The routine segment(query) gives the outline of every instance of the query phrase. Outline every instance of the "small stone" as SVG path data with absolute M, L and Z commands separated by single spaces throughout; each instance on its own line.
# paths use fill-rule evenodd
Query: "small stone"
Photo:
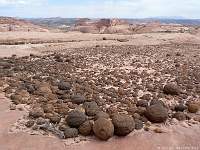
M 85 109 L 83 107 L 79 106 L 74 109 L 77 110 L 85 114 Z
M 108 108 L 107 109 L 106 111 L 110 116 L 118 113 L 118 109 L 116 107 L 112 106 Z
M 134 129 L 134 125 L 135 125 L 133 117 L 130 116 L 125 114 L 117 114 L 113 116 L 112 121 L 112 122 L 114 126 L 114 130 L 115 128 L 114 132 L 116 135 L 125 136 L 132 132 Z
M 182 103 L 178 105 L 176 105 L 174 109 L 177 111 L 179 111 L 183 112 L 187 107 L 183 104 Z
M 196 116 L 194 119 L 195 121 L 200 122 L 200 116 Z
M 111 116 L 107 113 L 105 112 L 98 112 L 95 117 L 94 120 L 96 120 L 100 118 L 104 118 L 107 119 Z
M 64 133 L 66 139 L 67 138 L 71 138 L 78 137 L 78 129 L 74 128 L 67 127 Z
M 23 106 L 21 106 L 17 108 L 19 109 L 17 110 L 23 111 L 24 111 L 24 110 Z
M 140 119 L 142 117 L 137 113 L 135 113 L 131 116 L 135 119 Z
M 189 104 L 188 107 L 188 111 L 192 113 L 195 113 L 199 111 L 199 105 L 194 103 L 195 104 Z
M 156 127 L 155 131 L 154 129 L 155 133 L 163 133 L 163 130 L 162 129 L 158 127 L 157 129 Z
M 70 127 L 64 124 L 60 124 L 62 125 L 59 125 L 59 130 L 64 132 L 67 128 L 68 128 Z
M 144 127 L 144 128 L 145 131 L 149 131 L 150 130 L 149 127 Z
M 145 114 L 146 108 L 144 107 L 138 107 L 135 113 L 137 113 L 141 116 L 143 116 Z
M 10 106 L 10 110 L 16 110 L 16 105 L 15 104 L 11 104 Z
M 99 111 L 100 113 L 101 109 L 98 105 L 93 105 L 89 107 L 86 109 L 86 114 L 89 116 L 95 116 Z
M 148 101 L 146 100 L 139 100 L 136 105 L 138 107 L 147 107 L 148 105 Z
M 30 128 L 31 127 L 34 125 L 35 121 L 34 120 L 29 120 L 26 124 L 25 123 L 26 127 Z
M 66 82 L 61 82 L 58 86 L 59 89 L 62 90 L 70 90 L 72 86 L 70 83 Z
M 173 116 L 173 118 L 175 118 L 180 121 L 186 120 L 186 117 L 184 113 L 182 112 L 176 112 Z
M 148 126 L 151 126 L 153 124 L 149 121 L 148 120 L 145 124 Z
M 142 129 L 143 128 L 143 124 L 141 120 L 137 119 L 134 120 L 135 124 L 135 129 L 138 130 Z
M 50 113 L 54 111 L 54 106 L 51 104 L 47 104 L 43 106 L 43 109 L 45 113 Z
M 86 121 L 82 124 L 80 126 L 78 130 L 79 130 L 79 133 L 85 136 L 88 136 L 92 134 L 93 122 L 89 120 L 87 121 Z
M 165 94 L 178 95 L 180 94 L 180 89 L 177 85 L 170 83 L 171 84 L 166 84 L 163 89 L 163 91 Z
M 36 122 L 37 125 L 42 125 L 46 123 L 46 120 L 42 118 L 39 118 Z
M 38 125 L 34 125 L 33 127 L 32 125 L 32 130 L 38 130 L 39 128 L 39 126 Z
M 35 118 L 38 118 L 43 116 L 44 114 L 44 112 L 42 108 L 40 107 L 36 107 L 38 108 L 34 108 L 29 112 L 29 116 L 31 116 Z
M 47 86 L 44 86 L 40 87 L 35 91 L 34 92 L 35 95 L 43 96 L 48 93 L 52 93 L 51 89 Z
M 71 96 L 71 102 L 75 104 L 81 104 L 85 102 L 86 100 L 87 99 L 83 96 L 79 95 L 75 95 Z
M 146 112 L 145 110 L 145 115 L 147 119 L 153 122 L 157 123 L 161 123 L 167 120 L 168 116 L 168 113 L 165 107 L 164 107 L 161 105 L 158 104 L 154 105 L 148 106 Z
M 51 117 L 50 118 L 50 122 L 56 124 L 54 123 L 58 124 L 61 120 L 61 117 L 59 116 L 53 116 Z
M 73 127 L 78 128 L 81 124 L 85 122 L 86 118 L 86 115 L 83 113 L 77 110 L 73 110 L 69 112 L 66 119 L 67 123 L 70 127 Z
M 100 139 L 103 140 L 107 140 L 113 136 L 114 132 L 114 127 L 111 121 L 107 119 L 103 118 L 100 118 L 94 122 L 93 129 L 94 134 Z

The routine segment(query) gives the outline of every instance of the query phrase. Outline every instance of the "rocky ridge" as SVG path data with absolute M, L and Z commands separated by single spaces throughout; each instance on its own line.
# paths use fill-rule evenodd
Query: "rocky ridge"
M 49 29 L 43 26 L 37 25 L 32 24 L 25 20 L 21 19 L 15 19 L 11 17 L 0 17 L 0 32 L 15 31 L 22 31 L 31 32 L 35 31 L 40 32 L 49 32 Z

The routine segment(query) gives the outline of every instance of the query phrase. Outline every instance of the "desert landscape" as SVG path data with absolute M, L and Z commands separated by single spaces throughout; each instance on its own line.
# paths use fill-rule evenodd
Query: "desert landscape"
M 33 20 L 17 19 L 9 17 L 0 17 L 0 138 L 0 150 L 62 150 L 66 149 L 81 150 L 106 150 L 110 149 L 139 150 L 200 150 L 200 31 L 200 25 L 188 24 L 188 20 L 185 24 L 159 22 L 154 20 L 149 22 L 117 19 L 104 19 L 94 20 L 87 18 L 81 18 L 74 21 L 70 18 L 70 24 L 57 24 L 53 20 L 49 26 L 43 23 L 39 24 L 40 20 L 33 24 Z M 46 22 L 44 18 L 40 22 Z

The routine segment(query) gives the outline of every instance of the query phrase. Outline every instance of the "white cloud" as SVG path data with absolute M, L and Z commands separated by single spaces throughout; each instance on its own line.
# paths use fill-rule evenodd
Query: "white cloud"
M 41 1 L 39 0 L 0 0 L 0 6 L 17 6 L 32 5 L 36 5 L 40 4 Z
M 65 17 L 74 17 L 107 18 L 139 18 L 159 16 L 181 16 L 189 18 L 200 18 L 200 10 L 199 8 L 200 4 L 200 0 L 93 0 L 87 1 L 81 5 L 66 1 L 66 4 L 59 5 L 55 5 L 51 4 L 49 0 L 0 0 L 0 6 L 11 6 L 6 9 L 0 10 L 0 14 L 2 14 L 26 17 L 58 17 L 56 16 Z

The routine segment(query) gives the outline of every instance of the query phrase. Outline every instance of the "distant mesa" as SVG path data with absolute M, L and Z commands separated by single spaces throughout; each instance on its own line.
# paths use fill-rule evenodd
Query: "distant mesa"
M 87 18 L 84 18 L 80 19 L 75 22 L 75 26 L 88 26 L 94 23 L 91 19 Z
M 22 31 L 27 32 L 31 31 L 34 32 L 32 31 L 39 32 L 47 32 L 49 31 L 48 28 L 45 27 L 41 25 L 36 25 L 32 24 L 29 22 L 25 20 L 21 19 L 15 19 L 11 17 L 0 17 L 0 32 L 15 31 Z
M 121 28 L 120 30 L 120 26 L 123 26 L 123 29 L 127 28 L 128 28 L 129 24 L 126 21 L 117 19 L 100 19 L 100 20 L 96 22 L 91 20 L 92 19 L 87 18 L 83 18 L 76 21 L 75 26 L 70 28 L 69 31 L 79 31 L 83 33 L 118 33 L 118 28 L 120 32 Z M 124 27 L 125 26 L 127 27 Z

